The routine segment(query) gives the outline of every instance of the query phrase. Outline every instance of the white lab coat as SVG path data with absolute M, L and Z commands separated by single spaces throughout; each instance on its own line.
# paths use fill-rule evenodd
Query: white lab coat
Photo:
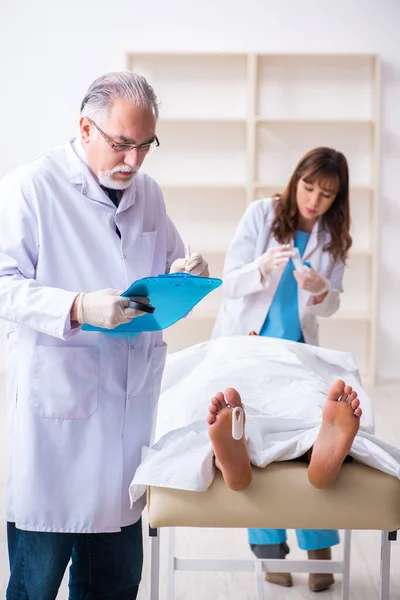
M 7 397 L 10 444 L 7 516 L 20 529 L 53 532 L 114 532 L 138 520 L 143 507 L 142 500 L 130 508 L 128 487 L 140 460 L 142 447 L 150 442 L 166 352 L 161 332 L 145 333 L 135 336 L 87 332 L 71 328 L 70 310 L 77 293 L 110 287 L 123 290 L 139 278 L 166 272 L 175 258 L 184 256 L 184 246 L 174 226 L 167 216 L 160 187 L 149 176 L 140 174 L 123 194 L 118 210 L 99 186 L 83 159 L 80 141 L 75 140 L 23 166 L 5 178 L 0 185 L 0 316 L 10 322 L 6 368 Z M 121 234 L 121 240 L 116 233 L 116 224 Z
M 262 282 L 258 268 L 261 256 L 270 248 L 280 245 L 270 232 L 274 216 L 273 199 L 264 199 L 252 203 L 243 216 L 227 252 L 223 279 L 224 301 L 219 312 L 213 333 L 213 337 L 237 335 L 247 335 L 253 330 L 258 333 L 261 329 L 279 284 L 283 272 L 279 270 L 274 271 Z M 339 295 L 343 290 L 342 284 L 344 265 L 343 261 L 333 262 L 329 253 L 323 250 L 329 240 L 329 233 L 322 228 L 321 221 L 317 221 L 311 233 L 302 258 L 310 263 L 312 268 L 327 279 L 329 283 L 329 291 L 322 303 L 314 305 L 310 293 L 298 287 L 298 303 L 300 320 L 305 343 L 318 345 L 318 329 L 317 316 L 330 316 L 338 310 L 340 303 Z

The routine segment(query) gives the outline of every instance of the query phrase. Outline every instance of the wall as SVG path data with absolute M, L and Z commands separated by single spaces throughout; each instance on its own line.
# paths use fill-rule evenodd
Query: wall
M 380 245 L 378 350 L 378 377 L 383 378 L 399 378 L 400 348 L 400 322 L 398 310 L 400 295 L 400 239 L 400 205 L 397 194 L 397 175 L 400 168 L 400 3 L 396 0 L 336 0 L 335 4 L 316 0 L 249 0 L 245 3 L 237 0 L 204 0 L 200 3 L 193 0 L 155 0 L 148 2 L 141 0 L 115 0 L 108 5 L 104 2 L 70 0 L 66 3 L 22 0 L 11 4 L 3 0 L 0 4 L 0 39 L 2 83 L 0 97 L 0 127 L 2 142 L 0 146 L 0 176 L 19 164 L 64 141 L 76 131 L 79 103 L 90 82 L 101 73 L 125 68 L 125 51 L 136 50 L 299 52 L 367 52 L 380 54 L 382 61 L 382 148 L 380 216 Z M 0 369 L 3 363 L 3 344 L 0 342 Z

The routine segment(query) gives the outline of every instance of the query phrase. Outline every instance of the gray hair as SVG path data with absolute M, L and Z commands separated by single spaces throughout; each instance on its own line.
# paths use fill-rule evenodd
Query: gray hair
M 157 98 L 153 89 L 144 77 L 138 74 L 126 71 L 122 72 L 112 72 L 99 77 L 90 86 L 82 102 L 80 111 L 81 115 L 100 120 L 108 118 L 110 114 L 115 101 L 122 98 L 134 106 L 145 107 L 152 110 L 156 119 L 158 119 L 159 111 Z

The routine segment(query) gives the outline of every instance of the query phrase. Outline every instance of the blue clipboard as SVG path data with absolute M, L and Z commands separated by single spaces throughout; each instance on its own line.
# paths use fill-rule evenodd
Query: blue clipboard
M 204 297 L 222 284 L 222 280 L 217 278 L 206 278 L 185 273 L 176 273 L 143 278 L 133 283 L 122 295 L 128 297 L 149 297 L 151 305 L 155 307 L 155 312 L 134 319 L 113 329 L 108 329 L 96 327 L 86 324 L 81 328 L 86 331 L 93 331 L 111 334 L 136 334 L 142 332 L 164 330 L 177 322 L 192 310 Z

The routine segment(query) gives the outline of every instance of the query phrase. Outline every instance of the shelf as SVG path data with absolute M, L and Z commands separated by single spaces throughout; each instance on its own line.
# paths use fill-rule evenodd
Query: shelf
M 209 122 L 244 123 L 247 116 L 246 94 L 247 90 L 247 55 L 242 53 L 238 54 L 168 53 L 146 53 L 140 54 L 129 54 L 129 69 L 145 76 L 151 84 L 161 102 L 160 123 L 170 122 L 174 124 L 182 123 Z M 220 114 L 222 119 L 217 119 Z
M 330 124 L 315 121 L 307 123 L 298 121 L 294 122 L 270 122 L 268 127 L 258 127 L 255 134 L 257 147 L 256 166 L 256 181 L 287 181 L 300 158 L 311 149 L 323 146 L 334 148 L 343 153 L 348 161 L 350 173 L 350 181 L 354 184 L 372 187 L 373 175 L 371 167 L 374 157 L 374 145 L 375 137 L 371 128 L 338 121 Z
M 258 181 L 253 184 L 253 188 L 257 190 L 266 188 L 270 189 L 285 190 L 287 183 L 278 183 L 270 182 L 272 183 Z M 350 185 L 350 193 L 355 192 L 372 193 L 374 190 L 372 186 L 365 184 L 367 185 L 359 184 L 354 185 Z
M 278 52 L 258 53 L 257 56 L 261 58 L 273 59 L 278 58 L 301 61 L 304 59 L 326 59 L 343 60 L 347 61 L 353 59 L 375 60 L 376 56 L 375 54 L 354 52 L 348 51 L 350 52 L 315 52 L 297 53 L 295 54 L 287 52 Z
M 137 57 L 147 57 L 153 60 L 174 58 L 172 59 L 192 58 L 196 59 L 211 58 L 215 59 L 228 58 L 241 58 L 245 59 L 249 56 L 247 52 L 223 51 L 205 51 L 187 50 L 184 54 L 179 50 L 169 50 L 161 52 L 157 50 L 146 50 L 139 53 L 134 50 L 129 50 L 127 54 L 129 60 L 133 60 Z M 260 58 L 270 58 L 295 59 L 300 61 L 303 59 L 322 59 L 349 60 L 356 59 L 375 60 L 377 55 L 370 53 L 350 52 L 306 52 L 293 54 L 289 52 L 261 52 L 255 55 Z
M 365 119 L 339 118 L 332 119 L 326 118 L 296 118 L 290 119 L 278 118 L 256 117 L 255 120 L 256 124 L 264 125 L 268 125 L 269 123 L 278 124 L 320 124 L 327 125 L 331 124 L 335 125 L 339 124 L 352 125 L 367 125 L 369 126 L 374 125 L 374 121 Z
M 361 258 L 366 257 L 370 258 L 374 255 L 372 249 L 350 249 L 349 254 L 349 258 Z
M 230 180 L 233 185 L 241 185 L 246 179 L 246 129 L 242 124 L 207 121 L 193 121 L 189 124 L 182 120 L 179 126 L 171 126 L 172 121 L 161 122 L 158 134 L 161 142 L 160 148 L 146 159 L 146 171 L 158 182 L 188 184 L 201 180 L 217 186 Z
M 157 181 L 162 190 L 163 189 L 175 190 L 173 189 L 182 190 L 186 189 L 189 190 L 233 190 L 244 190 L 247 188 L 246 184 L 233 183 L 223 182 L 219 183 L 203 182 L 194 183 L 196 182 L 164 182 Z
M 319 319 L 322 319 L 324 323 L 331 319 L 336 321 L 340 320 L 349 321 L 355 321 L 359 322 L 371 320 L 371 313 L 366 312 L 346 311 L 339 311 L 339 312 L 329 317 L 319 317 Z M 200 306 L 194 309 L 191 318 L 202 319 L 215 319 L 218 313 L 218 308 L 205 308 Z
M 241 52 L 219 51 L 215 52 L 211 51 L 201 51 L 189 50 L 183 54 L 180 50 L 174 50 L 162 51 L 162 52 L 154 50 L 148 50 L 138 53 L 133 50 L 128 52 L 128 60 L 135 62 L 135 57 L 142 59 L 148 58 L 152 60 L 167 60 L 172 59 L 177 60 L 194 59 L 198 59 L 202 60 L 207 59 L 222 59 L 226 58 L 231 59 L 247 59 L 248 55 L 249 54 Z
M 215 183 L 203 181 L 197 182 L 171 182 L 158 180 L 157 183 L 160 185 L 161 189 L 168 189 L 172 190 L 176 189 L 180 190 L 184 189 L 193 190 L 228 190 L 232 189 L 237 190 L 246 190 L 249 186 L 245 183 L 223 182 L 215 182 Z M 287 184 L 283 183 L 280 183 L 256 182 L 250 185 L 255 190 L 265 189 L 272 190 L 284 190 Z M 357 185 L 357 184 L 350 187 L 350 193 L 373 193 L 374 189 L 370 186 L 366 185 Z
M 239 124 L 244 125 L 247 123 L 247 119 L 244 117 L 229 117 L 207 116 L 208 115 L 200 116 L 189 116 L 191 115 L 183 117 L 162 117 L 158 120 L 160 124 L 176 124 L 199 123 L 224 124 Z
M 226 252 L 246 208 L 255 199 L 283 192 L 298 161 L 310 149 L 322 146 L 335 148 L 346 156 L 350 169 L 351 231 L 353 243 L 344 277 L 340 311 L 331 318 L 320 318 L 321 346 L 353 353 L 360 370 L 373 380 L 375 374 L 377 261 L 377 208 L 379 185 L 379 59 L 376 55 L 359 53 L 257 53 L 148 51 L 128 54 L 128 68 L 145 76 L 153 87 L 161 103 L 159 130 L 161 148 L 146 160 L 146 170 L 159 184 L 163 191 L 168 213 L 184 240 L 207 257 L 212 275 L 222 275 Z M 191 317 L 165 333 L 170 349 L 177 350 L 209 338 L 223 298 L 223 289 L 219 289 L 194 309 Z
M 200 306 L 196 308 L 194 308 L 190 318 L 193 319 L 213 320 L 217 317 L 218 313 L 218 309 L 216 308 L 205 308 Z
M 312 122 L 316 119 L 335 121 L 363 118 L 370 121 L 374 113 L 373 90 L 375 59 L 369 55 L 321 55 L 317 54 L 295 55 L 273 55 L 260 57 L 258 63 L 257 108 L 254 114 L 264 119 L 268 116 L 284 119 L 306 119 Z
M 373 254 L 372 249 L 350 249 L 349 254 L 349 259 L 356 258 L 370 258 Z M 223 245 L 219 246 L 214 246 L 207 247 L 207 245 L 203 244 L 202 247 L 204 253 L 206 252 L 210 255 L 224 255 L 226 251 L 223 247 Z
M 372 317 L 371 313 L 367 312 L 347 311 L 339 311 L 333 315 L 329 317 L 318 317 L 326 322 L 330 319 L 337 321 L 337 320 L 350 321 L 370 321 Z

